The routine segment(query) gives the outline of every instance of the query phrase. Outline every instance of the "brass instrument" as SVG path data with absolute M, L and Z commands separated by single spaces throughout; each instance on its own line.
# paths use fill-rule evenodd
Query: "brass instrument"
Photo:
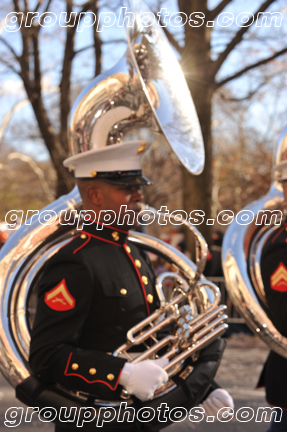
M 263 210 L 278 210 L 285 213 L 282 185 L 279 181 L 278 175 L 275 175 L 269 191 L 265 196 L 247 206 L 243 210 L 254 213 L 254 218 L 253 222 L 245 225 L 240 225 L 234 220 L 229 227 L 224 237 L 222 252 L 223 267 L 227 285 L 228 292 L 233 303 L 243 316 L 251 330 L 263 339 L 270 348 L 282 356 L 287 358 L 287 339 L 280 334 L 271 321 L 268 316 L 268 305 L 266 301 L 260 266 L 262 249 L 269 237 L 276 228 L 275 220 L 267 219 L 267 224 L 256 224 L 256 215 Z M 286 159 L 287 137 L 287 129 L 285 129 L 280 136 L 276 152 L 275 163 L 276 166 Z

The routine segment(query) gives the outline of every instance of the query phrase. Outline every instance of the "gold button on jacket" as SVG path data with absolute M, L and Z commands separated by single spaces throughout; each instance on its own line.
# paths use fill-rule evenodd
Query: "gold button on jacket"
M 115 232 L 111 232 L 113 233 L 111 234 L 114 240 L 117 241 L 118 241 L 120 237 L 118 232 L 117 231 L 113 231 Z
M 153 295 L 149 294 L 148 293 L 147 298 L 148 303 L 151 303 L 149 304 L 153 303 Z
M 136 259 L 135 262 L 136 266 L 139 268 L 141 268 L 141 264 L 140 260 Z
M 108 380 L 111 381 L 115 379 L 113 378 L 115 378 L 113 374 L 108 374 L 107 377 Z

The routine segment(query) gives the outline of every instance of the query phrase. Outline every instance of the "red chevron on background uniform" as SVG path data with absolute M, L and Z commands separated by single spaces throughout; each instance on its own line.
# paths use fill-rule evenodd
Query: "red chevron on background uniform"
M 70 294 L 66 285 L 65 279 L 61 279 L 63 280 L 54 288 L 45 294 L 45 303 L 52 309 L 58 311 L 66 311 L 74 308 L 75 306 L 75 300 L 71 294 Z
M 270 277 L 270 284 L 272 289 L 276 291 L 283 292 L 287 292 L 287 269 L 284 264 L 281 261 L 277 268 L 272 274 Z

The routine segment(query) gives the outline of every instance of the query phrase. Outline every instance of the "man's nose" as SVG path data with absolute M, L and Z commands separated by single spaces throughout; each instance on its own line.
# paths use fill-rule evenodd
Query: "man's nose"
M 141 189 L 137 187 L 134 187 L 132 191 L 132 200 L 137 201 L 135 202 L 139 202 L 143 200 L 143 197 Z

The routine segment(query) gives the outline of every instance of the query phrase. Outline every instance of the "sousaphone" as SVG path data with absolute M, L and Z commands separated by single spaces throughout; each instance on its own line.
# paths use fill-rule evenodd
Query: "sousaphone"
M 242 211 L 246 218 L 243 224 L 233 221 L 226 232 L 223 243 L 222 254 L 223 267 L 228 293 L 233 303 L 245 319 L 250 329 L 260 337 L 274 351 L 280 355 L 287 358 L 287 339 L 280 334 L 273 324 L 268 315 L 268 308 L 262 279 L 260 266 L 262 250 L 268 239 L 273 232 L 280 227 L 281 214 L 285 214 L 283 191 L 279 176 L 274 174 L 271 186 L 267 194 L 258 200 L 245 207 Z M 287 158 L 287 127 L 279 138 L 275 159 L 276 166 Z M 257 218 L 260 213 L 265 212 L 266 218 Z
M 140 131 L 156 144 L 159 134 L 166 140 L 181 162 L 192 174 L 200 174 L 204 164 L 204 148 L 198 119 L 183 74 L 162 30 L 158 25 L 144 26 L 142 22 L 143 14 L 152 14 L 142 1 L 133 0 L 127 4 L 128 11 L 133 11 L 135 18 L 133 26 L 126 29 L 128 45 L 127 52 L 115 67 L 97 77 L 84 89 L 75 102 L 70 119 L 70 148 L 72 156 L 90 150 L 92 141 L 100 148 L 137 138 Z M 112 355 L 126 355 L 130 362 L 157 356 L 160 350 L 171 361 L 166 368 L 170 378 L 169 382 L 144 405 L 157 407 L 161 402 L 167 402 L 170 407 L 195 405 L 203 398 L 217 369 L 223 349 L 222 341 L 217 338 L 227 329 L 225 309 L 220 303 L 220 290 L 202 275 L 207 253 L 207 245 L 198 231 L 185 221 L 196 238 L 196 259 L 194 263 L 176 249 L 159 240 L 144 234 L 131 232 L 128 239 L 144 249 L 154 252 L 175 265 L 179 271 L 161 275 L 157 282 L 157 290 L 161 305 L 160 309 L 128 332 L 126 343 L 115 351 Z M 123 394 L 121 400 L 112 401 L 92 400 L 89 395 L 70 391 L 59 386 L 43 386 L 36 377 L 31 377 L 28 361 L 30 337 L 36 305 L 36 285 L 44 263 L 74 235 L 76 227 L 61 220 L 61 215 L 81 210 L 81 201 L 77 187 L 71 193 L 62 197 L 41 211 L 40 217 L 34 217 L 14 234 L 0 252 L 0 294 L 1 298 L 0 321 L 0 363 L 1 371 L 13 387 L 17 388 L 17 396 L 28 405 L 41 407 L 80 406 L 92 405 L 96 407 L 108 406 L 118 410 L 120 403 L 125 400 L 130 407 L 138 403 L 127 394 Z M 143 353 L 140 358 L 130 358 L 129 351 L 132 346 L 143 343 L 152 336 L 154 345 Z M 165 278 L 173 279 L 175 287 L 169 300 L 165 298 L 162 288 Z M 163 339 L 157 341 L 157 331 L 172 324 L 174 331 Z M 117 425 L 114 420 L 109 426 L 123 428 L 126 424 Z M 85 428 L 96 427 L 92 421 Z

